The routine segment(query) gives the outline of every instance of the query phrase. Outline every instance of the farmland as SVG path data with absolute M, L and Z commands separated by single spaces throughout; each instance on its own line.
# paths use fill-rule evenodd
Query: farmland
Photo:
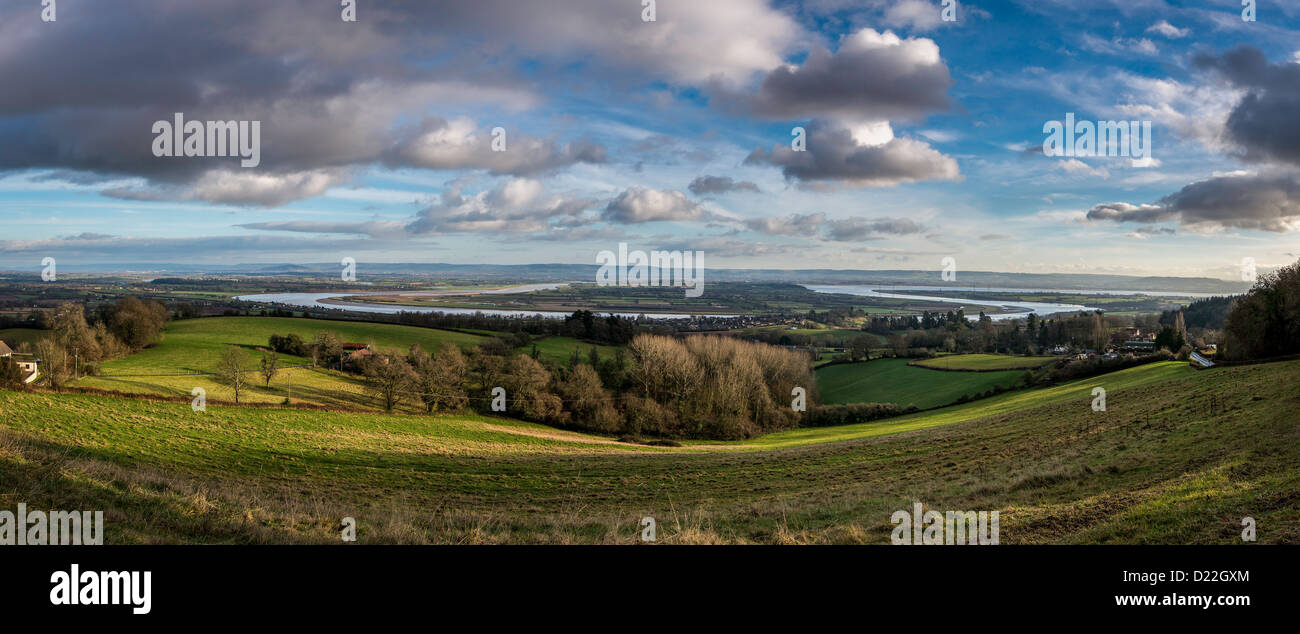
M 587 360 L 591 349 L 596 348 L 601 359 L 612 358 L 617 352 L 619 347 L 615 346 L 586 343 L 570 337 L 551 336 L 534 342 L 539 358 L 546 359 L 561 365 L 568 365 L 574 350 L 577 350 L 584 362 Z M 531 346 L 519 349 L 523 352 L 531 353 Z
M 1000 510 L 1003 543 L 1239 543 L 1240 517 L 1256 518 L 1262 543 L 1300 540 L 1300 455 L 1295 386 L 1300 380 L 1300 361 L 1198 371 L 1167 361 L 1045 389 L 1011 392 L 968 404 L 873 423 L 786 432 L 738 443 L 698 442 L 679 448 L 647 447 L 497 418 L 359 414 L 217 407 L 196 414 L 186 404 L 85 395 L 0 392 L 0 478 L 10 485 L 0 497 L 0 507 L 104 508 L 108 543 L 172 542 L 269 543 L 336 542 L 340 517 L 357 517 L 362 542 L 459 543 L 636 543 L 639 517 L 655 516 L 666 543 L 887 543 L 890 513 L 919 501 L 932 508 Z M 1092 412 L 1090 390 L 1099 385 L 1109 389 L 1109 409 Z
M 45 331 L 36 329 L 20 328 L 12 328 L 10 329 L 0 329 L 0 340 L 15 348 L 22 343 L 33 343 L 39 338 L 45 334 Z
M 817 380 L 823 401 L 828 404 L 870 402 L 893 403 L 900 405 L 915 405 L 922 409 L 954 403 L 963 395 L 972 396 L 992 390 L 995 386 L 1010 387 L 1022 377 L 1023 371 L 1013 370 L 989 372 L 947 372 L 909 365 L 907 359 L 880 359 L 868 362 L 830 365 L 817 369 Z
M 975 370 L 979 371 L 1000 370 L 1017 370 L 1036 369 L 1056 360 L 1053 356 L 1030 356 L 1026 357 L 988 354 L 961 354 L 959 355 L 947 355 L 913 362 L 914 365 L 932 369 L 947 370 Z
M 233 393 L 210 376 L 195 376 L 214 371 L 219 355 L 229 346 L 237 346 L 245 351 L 249 368 L 256 367 L 271 334 L 297 334 L 309 342 L 317 331 L 333 332 L 340 340 L 371 344 L 377 347 L 405 350 L 414 342 L 432 352 L 448 341 L 466 348 L 485 339 L 479 335 L 398 325 L 355 322 L 261 317 L 217 317 L 173 322 L 168 327 L 163 340 L 139 353 L 102 364 L 101 376 L 81 378 L 75 386 L 142 394 L 188 396 L 195 387 L 202 387 L 212 400 L 234 400 Z M 299 367 L 310 360 L 281 354 L 281 363 L 287 368 L 267 387 L 257 381 L 241 399 L 256 403 L 277 403 L 284 400 L 291 384 L 295 400 L 319 405 L 356 408 L 372 406 L 358 377 L 333 370 Z

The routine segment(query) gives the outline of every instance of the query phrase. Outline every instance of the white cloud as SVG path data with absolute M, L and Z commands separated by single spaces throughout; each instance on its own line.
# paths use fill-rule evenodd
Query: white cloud
M 1183 28 L 1177 28 L 1165 20 L 1160 20 L 1146 29 L 1148 33 L 1157 33 L 1169 39 L 1177 39 L 1185 37 L 1189 34 L 1189 29 Z
M 603 213 L 603 218 L 608 221 L 627 224 L 660 221 L 696 221 L 706 217 L 706 213 L 700 205 L 690 200 L 681 192 L 674 190 L 659 190 L 641 187 L 632 187 L 610 202 Z

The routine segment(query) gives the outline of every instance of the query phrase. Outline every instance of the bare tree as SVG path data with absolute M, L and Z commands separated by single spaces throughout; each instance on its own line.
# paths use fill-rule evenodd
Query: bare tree
M 279 356 L 275 351 L 263 356 L 260 362 L 260 366 L 259 371 L 264 380 L 267 387 L 277 374 L 279 367 Z
M 50 387 L 60 391 L 71 376 L 70 367 L 72 360 L 68 351 L 55 340 L 48 338 L 42 338 L 35 344 L 35 352 L 40 362 L 41 371 Z
M 217 372 L 217 378 L 218 382 L 232 389 L 234 393 L 235 402 L 239 404 L 240 394 L 247 386 L 248 382 L 246 374 L 251 370 L 247 361 L 245 353 L 238 346 L 228 346 L 218 361 Z
M 465 356 L 455 344 L 446 341 L 441 350 L 434 355 L 430 355 L 421 349 L 418 344 L 412 346 L 409 357 L 417 378 L 417 387 L 427 412 L 431 413 L 441 408 L 452 410 L 463 408 L 469 402 L 464 386 L 469 364 Z
M 376 353 L 366 357 L 363 366 L 367 386 L 383 403 L 386 412 L 391 412 L 401 400 L 404 392 L 412 391 L 417 384 L 416 373 L 402 356 L 385 353 Z

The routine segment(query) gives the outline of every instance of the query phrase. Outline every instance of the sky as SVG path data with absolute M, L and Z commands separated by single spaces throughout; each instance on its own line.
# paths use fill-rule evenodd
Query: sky
M 54 0 L 0 1 L 0 269 L 39 271 L 46 256 L 66 269 L 155 262 L 196 264 L 364 262 L 549 263 L 595 264 L 599 250 L 700 250 L 708 267 L 938 270 L 950 256 L 959 270 L 1195 276 L 1238 279 L 1246 257 L 1265 270 L 1300 260 L 1300 1 L 1258 0 L 1250 17 L 1241 0 L 980 0 L 956 4 L 949 0 L 656 0 L 478 0 L 355 0 L 355 22 L 333 0 L 121 0 Z M 187 121 L 259 122 L 257 166 L 231 156 L 161 156 L 157 121 L 172 122 L 177 112 Z M 1047 126 L 1070 113 L 1077 122 L 1149 121 L 1148 153 L 1132 156 L 1047 156 Z

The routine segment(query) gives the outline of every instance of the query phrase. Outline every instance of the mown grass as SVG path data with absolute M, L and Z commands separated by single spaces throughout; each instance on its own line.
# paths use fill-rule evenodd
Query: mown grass
M 673 449 L 643 447 L 499 419 L 358 414 L 212 407 L 200 415 L 185 405 L 95 396 L 0 392 L 0 509 L 24 502 L 36 508 L 106 509 L 109 543 L 163 542 L 280 543 L 337 543 L 340 518 L 357 517 L 362 542 L 445 543 L 638 543 L 640 517 L 656 517 L 661 543 L 888 543 L 890 514 L 917 501 L 938 510 L 999 510 L 1002 543 L 1239 543 L 1241 517 L 1255 517 L 1261 542 L 1300 541 L 1300 458 L 1300 361 L 1193 372 L 1182 364 L 1163 362 L 1047 389 L 1009 393 L 967 405 L 864 425 L 793 431 L 742 443 L 701 443 Z M 1101 385 L 1109 392 L 1106 412 L 1091 410 L 1091 387 Z
M 816 375 L 823 402 L 833 404 L 869 402 L 894 403 L 905 406 L 914 405 L 922 409 L 946 405 L 957 401 L 964 395 L 972 397 L 991 390 L 996 386 L 1010 387 L 1020 379 L 1024 372 L 1012 370 L 996 372 L 946 372 L 909 365 L 907 359 L 879 359 L 870 362 L 830 365 L 818 369 Z
M 928 359 L 913 361 L 914 365 L 928 368 L 944 370 L 1017 370 L 1036 369 L 1056 360 L 1053 356 L 1031 356 L 1027 357 L 989 354 L 961 354 L 959 355 L 949 355 Z

